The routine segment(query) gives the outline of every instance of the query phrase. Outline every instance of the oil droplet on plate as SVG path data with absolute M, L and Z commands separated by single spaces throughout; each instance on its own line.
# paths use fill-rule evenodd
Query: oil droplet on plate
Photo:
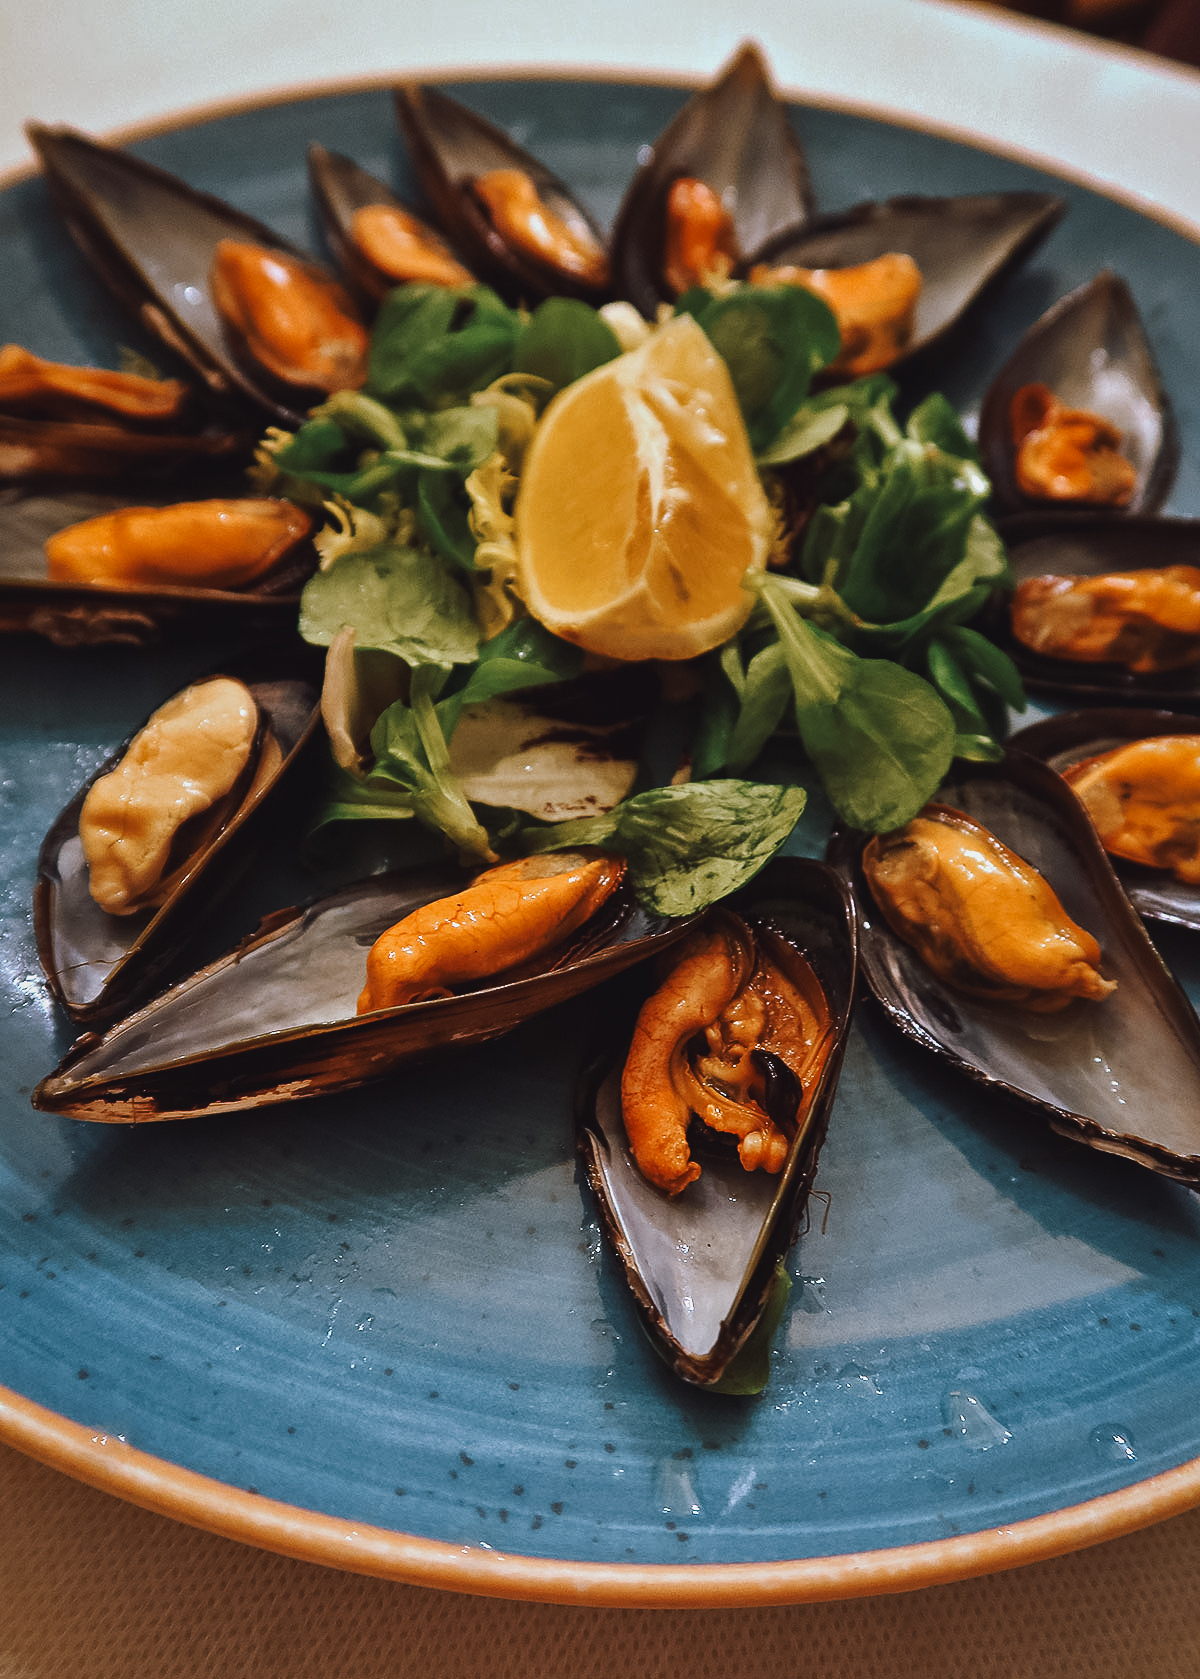
M 1137 1461 L 1132 1433 L 1119 1425 L 1103 1424 L 1093 1429 L 1089 1436 L 1089 1443 L 1098 1456 L 1105 1461 L 1118 1463 L 1125 1462 L 1131 1463 Z

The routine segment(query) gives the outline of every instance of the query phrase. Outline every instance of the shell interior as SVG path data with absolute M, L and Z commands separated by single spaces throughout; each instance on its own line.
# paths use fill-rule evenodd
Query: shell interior
M 1119 986 L 1105 1002 L 1074 1001 L 1059 1014 L 1042 1015 L 972 999 L 939 982 L 875 910 L 859 866 L 864 836 L 835 833 L 830 854 L 851 874 L 859 906 L 862 972 L 889 1017 L 902 1031 L 970 1075 L 1025 1099 L 1040 1109 L 1056 1129 L 1106 1151 L 1127 1157 L 1187 1183 L 1200 1185 L 1200 1022 L 1156 952 L 1109 863 L 1082 807 L 1061 778 L 1035 759 L 1011 751 L 1003 763 L 954 776 L 939 791 L 938 802 L 958 808 L 984 825 L 1047 879 L 1070 917 L 1096 937 L 1103 953 L 1102 972 Z
M 1046 384 L 1067 405 L 1099 413 L 1122 433 L 1121 452 L 1137 470 L 1137 487 L 1127 507 L 1109 510 L 1107 517 L 1154 513 L 1165 503 L 1178 464 L 1178 438 L 1174 417 L 1134 297 L 1123 279 L 1105 270 L 1093 280 L 1062 299 L 1030 328 L 989 387 L 980 413 L 979 440 L 985 468 L 992 480 L 995 505 L 1002 511 L 1042 510 L 1071 514 L 1079 511 L 1079 504 L 1034 501 L 1019 490 L 1015 480 L 1015 453 L 1009 426 L 1009 408 L 1016 391 L 1030 383 Z
M 794 1242 L 827 1126 L 848 1033 L 856 982 L 854 913 L 847 892 L 831 870 L 803 859 L 776 859 L 727 904 L 773 934 L 772 953 L 791 945 L 810 962 L 830 1004 L 835 1040 L 814 1087 L 807 1093 L 802 1122 L 781 1175 L 744 1171 L 735 1155 L 715 1147 L 700 1154 L 702 1175 L 677 1197 L 671 1199 L 643 1178 L 629 1151 L 620 1109 L 621 1062 L 608 1053 L 584 1081 L 580 1093 L 580 1150 L 608 1233 L 655 1342 L 681 1377 L 705 1385 L 719 1380 L 763 1313 L 777 1262 Z

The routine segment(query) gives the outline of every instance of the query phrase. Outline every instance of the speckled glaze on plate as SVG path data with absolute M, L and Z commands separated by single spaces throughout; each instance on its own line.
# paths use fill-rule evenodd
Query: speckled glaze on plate
M 1025 1562 L 1134 1528 L 1200 1500 L 1200 1207 L 1191 1191 L 1057 1138 L 1019 1107 L 937 1066 L 861 1007 L 818 1175 L 811 1222 L 789 1261 L 794 1289 L 764 1396 L 733 1400 L 689 1390 L 668 1376 L 642 1334 L 575 1167 L 570 1092 L 604 998 L 582 998 L 494 1045 L 417 1069 L 370 1091 L 199 1123 L 118 1130 L 35 1114 L 27 1093 L 71 1039 L 40 978 L 28 905 L 40 837 L 75 786 L 158 700 L 225 652 L 211 640 L 152 651 L 57 649 L 28 639 L 5 642 L 0 711 L 0 984 L 0 1436 L 49 1462 L 134 1501 L 251 1542 L 345 1568 L 493 1595 L 611 1604 L 767 1603 L 897 1590 Z M 1056 188 L 1071 210 L 1025 270 L 1010 278 L 930 377 L 968 413 L 1023 330 L 1050 302 L 1109 262 L 1133 287 L 1176 407 L 1185 453 L 1170 512 L 1200 514 L 1200 349 L 1187 300 L 1200 288 L 1200 250 L 1175 232 L 1074 185 L 949 141 L 822 108 L 797 112 L 822 209 L 898 194 Z M 386 88 L 267 105 L 149 137 L 138 150 L 305 243 L 311 236 L 304 153 L 314 139 L 409 188 Z M 539 154 L 607 219 L 637 158 L 684 98 L 678 87 L 520 80 L 455 87 Z M 92 282 L 34 180 L 0 193 L 0 241 L 7 258 L 0 335 L 66 359 L 110 361 L 138 336 Z M 1200 946 L 1169 928 L 1154 935 L 1194 996 L 1200 996 Z M 816 799 L 792 848 L 819 855 L 825 830 Z M 267 883 L 282 902 L 295 888 L 284 858 Z

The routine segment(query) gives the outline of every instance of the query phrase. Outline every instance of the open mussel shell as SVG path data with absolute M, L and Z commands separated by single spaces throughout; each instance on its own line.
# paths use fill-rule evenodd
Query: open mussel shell
M 94 902 L 79 834 L 80 812 L 92 784 L 119 764 L 133 739 L 132 734 L 75 795 L 50 828 L 40 851 L 34 897 L 34 928 L 40 958 L 54 996 L 76 1023 L 92 1024 L 113 1018 L 147 995 L 205 925 L 215 904 L 236 882 L 256 851 L 282 830 L 281 799 L 320 721 L 320 663 L 308 649 L 291 646 L 230 659 L 213 675 L 230 676 L 244 684 L 257 702 L 262 740 L 273 742 L 269 772 L 254 779 L 255 762 L 247 766 L 251 787 L 239 788 L 236 806 L 206 842 L 191 852 L 162 905 L 130 915 L 111 915 Z
M 27 134 L 41 161 L 49 189 L 73 237 L 102 279 L 145 328 L 190 365 L 216 397 L 250 402 L 286 425 L 295 427 L 323 392 L 282 388 L 263 368 L 253 366 L 218 311 L 209 280 L 216 246 L 224 239 L 244 241 L 311 262 L 311 258 L 250 216 L 126 152 L 104 145 L 70 129 L 28 124 Z
M 1070 515 L 1045 511 L 1011 516 L 999 522 L 1015 585 L 1042 576 L 1092 577 L 1178 566 L 1200 567 L 1200 520 L 1153 517 L 1119 517 L 1096 511 Z M 1012 635 L 1009 607 L 996 603 L 987 629 L 1016 663 L 1029 691 L 1060 698 L 1102 704 L 1124 704 L 1200 711 L 1200 662 L 1169 671 L 1137 674 L 1118 664 L 1073 661 L 1040 654 Z
M 190 466 L 250 456 L 253 442 L 251 435 L 213 429 L 192 434 L 133 429 L 109 423 L 52 420 L 0 413 L 0 482 L 27 484 L 40 481 L 73 482 L 162 478 Z
M 891 1022 L 909 1037 L 976 1081 L 1019 1098 L 1045 1116 L 1056 1131 L 1100 1150 L 1125 1157 L 1184 1183 L 1200 1187 L 1200 1022 L 1155 949 L 1110 863 L 1082 806 L 1058 774 L 1034 758 L 1011 750 L 1000 764 L 965 768 L 945 782 L 936 798 L 979 822 L 1048 880 L 1069 917 L 1099 940 L 1103 975 L 1118 982 L 1116 992 L 1099 1002 L 1076 999 L 1058 1014 L 1039 1014 L 969 996 L 941 982 L 877 911 L 860 863 L 869 836 L 845 830 L 834 832 L 828 856 L 850 881 L 859 909 L 860 964 L 864 977 Z
M 712 84 L 694 93 L 655 142 L 630 181 L 612 228 L 611 249 L 614 290 L 652 320 L 660 302 L 674 301 L 663 271 L 667 196 L 673 182 L 685 176 L 700 179 L 717 194 L 732 218 L 740 252 L 753 252 L 785 228 L 798 229 L 814 214 L 815 200 L 802 147 L 785 106 L 774 91 L 763 55 L 751 42 L 743 45 Z
M 1121 433 L 1120 452 L 1136 470 L 1137 484 L 1128 504 L 1106 510 L 1107 518 L 1152 514 L 1162 507 L 1170 491 L 1178 465 L 1179 445 L 1175 419 L 1132 293 L 1124 281 L 1107 269 L 1062 299 L 1030 328 L 988 388 L 980 414 L 978 441 L 984 467 L 992 482 L 994 505 L 1000 514 L 1036 510 L 1068 518 L 1079 511 L 1079 503 L 1039 501 L 1024 495 L 1015 482 L 1016 447 L 1012 442 L 1010 412 L 1013 396 L 1027 384 L 1044 384 L 1066 405 L 1103 416 Z
M 352 234 L 352 221 L 358 211 L 375 206 L 394 208 L 412 217 L 413 211 L 383 182 L 349 158 L 313 142 L 308 149 L 308 174 L 324 234 L 339 268 L 350 287 L 371 311 L 400 281 L 384 272 L 367 256 Z M 439 234 L 422 224 L 423 233 L 433 245 L 445 248 Z
M 633 1163 L 621 1113 L 620 1082 L 632 1016 L 614 1044 L 606 1044 L 580 1083 L 578 1098 L 579 1146 L 588 1181 L 596 1197 L 605 1231 L 622 1265 L 643 1322 L 658 1350 L 678 1375 L 695 1384 L 718 1384 L 765 1312 L 778 1263 L 795 1241 L 827 1128 L 847 1038 L 856 984 L 855 917 L 848 890 L 833 871 L 808 859 L 774 859 L 750 884 L 724 902 L 750 924 L 772 933 L 771 954 L 784 965 L 788 946 L 808 961 L 825 994 L 834 1023 L 834 1040 L 806 1106 L 782 1173 L 745 1172 L 735 1152 L 713 1149 L 703 1153 L 701 1176 L 673 1200 L 648 1182 Z
M 1028 726 L 1012 736 L 1010 746 L 1041 760 L 1060 774 L 1074 765 L 1133 742 L 1175 735 L 1200 735 L 1200 717 L 1175 712 L 1137 709 L 1098 708 L 1061 714 Z M 1133 905 L 1143 917 L 1200 930 L 1200 886 L 1183 882 L 1169 873 L 1115 856 L 1109 856 L 1115 871 Z
M 473 182 L 496 170 L 516 170 L 528 176 L 545 207 L 599 250 L 607 246 L 602 228 L 561 179 L 494 125 L 435 87 L 408 82 L 394 89 L 397 118 L 420 184 L 441 229 L 466 265 L 510 299 L 533 304 L 551 294 L 573 295 L 594 303 L 607 294 L 607 286 L 589 284 L 543 265 L 500 235 L 474 192 Z
M 121 587 L 52 580 L 48 575 L 45 540 L 66 527 L 131 504 L 157 505 L 184 499 L 180 496 L 111 494 L 81 489 L 24 492 L 15 487 L 0 493 L 0 632 L 34 633 L 64 647 L 113 644 L 149 646 L 169 636 L 191 636 L 221 629 L 281 635 L 295 624 L 303 582 L 315 567 L 317 557 L 310 543 L 252 586 L 239 590 L 161 584 Z
M 921 272 L 922 284 L 911 338 L 895 367 L 936 345 L 956 327 L 966 313 L 1003 274 L 1027 259 L 1065 214 L 1066 202 L 1050 193 L 1002 192 L 945 198 L 910 195 L 861 205 L 778 234 L 748 256 L 746 270 L 758 263 L 816 269 L 853 267 L 892 253 L 910 256 Z
M 636 964 L 683 935 L 692 918 L 668 921 L 646 915 L 624 887 L 562 947 L 507 980 L 503 976 L 451 996 L 356 1015 L 369 948 L 384 931 L 423 905 L 463 888 L 463 871 L 445 866 L 370 877 L 305 908 L 277 912 L 232 952 L 161 995 L 101 1036 L 88 1034 L 34 1093 L 34 1106 L 83 1119 L 118 1122 L 177 1119 L 253 1107 L 361 1086 L 437 1049 L 488 1041 Z

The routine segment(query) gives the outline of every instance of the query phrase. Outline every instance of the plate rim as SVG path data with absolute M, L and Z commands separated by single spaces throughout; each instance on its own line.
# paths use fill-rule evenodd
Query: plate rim
M 62 1473 L 129 1503 L 208 1532 L 297 1560 L 418 1586 L 494 1598 L 611 1608 L 765 1607 L 903 1593 L 1021 1567 L 1116 1539 L 1200 1506 L 1200 1456 L 1121 1489 L 1016 1522 L 926 1541 L 835 1555 L 757 1562 L 688 1564 L 610 1563 L 520 1555 L 477 1544 L 438 1540 L 331 1515 L 247 1491 L 131 1446 L 123 1437 L 74 1421 L 0 1383 L 0 1441 Z M 95 138 L 121 146 L 278 106 L 343 95 L 390 91 L 400 79 L 463 84 L 488 81 L 593 82 L 692 90 L 712 79 L 696 73 L 535 63 L 404 70 L 309 80 L 202 103 L 109 129 Z M 776 90 L 789 103 L 882 122 L 1029 166 L 1130 210 L 1200 246 L 1200 223 L 1153 200 L 1029 148 L 872 101 L 831 96 L 779 82 Z M 0 170 L 0 194 L 38 177 L 40 166 L 34 161 Z M 1043 25 L 1057 37 L 1071 32 Z

